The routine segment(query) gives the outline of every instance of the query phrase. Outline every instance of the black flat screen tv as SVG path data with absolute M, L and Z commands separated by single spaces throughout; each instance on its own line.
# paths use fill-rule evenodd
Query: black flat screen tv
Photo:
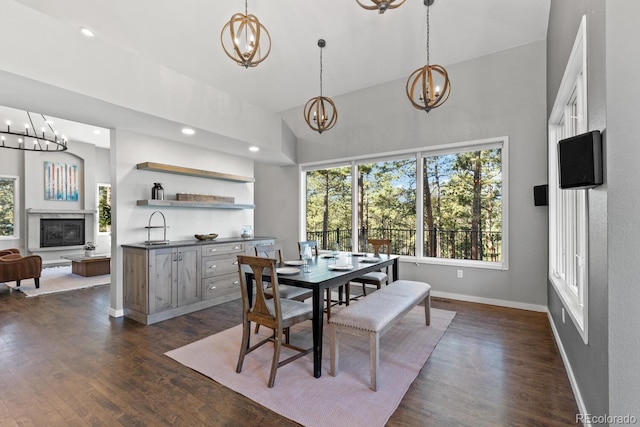
M 561 140 L 558 143 L 558 155 L 559 187 L 562 189 L 586 189 L 595 187 L 603 183 L 603 173 L 602 150 L 601 132 L 596 130 Z

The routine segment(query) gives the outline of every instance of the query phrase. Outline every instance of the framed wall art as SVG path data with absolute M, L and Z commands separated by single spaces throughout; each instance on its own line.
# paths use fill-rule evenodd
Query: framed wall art
M 44 168 L 45 181 L 44 186 L 44 200 L 70 201 L 78 201 L 79 197 L 78 182 L 79 184 L 78 165 L 44 161 Z

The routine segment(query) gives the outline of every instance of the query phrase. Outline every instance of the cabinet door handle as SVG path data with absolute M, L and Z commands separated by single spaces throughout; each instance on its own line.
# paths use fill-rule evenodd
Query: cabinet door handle
M 232 264 L 234 265 L 238 265 L 238 261 L 236 261 Z
M 211 288 L 210 286 L 210 290 L 215 290 L 216 288 L 216 286 L 212 286 Z
M 238 285 L 239 283 L 239 281 L 234 281 L 233 283 L 234 285 Z
M 178 261 L 182 261 L 183 259 L 183 255 L 180 251 L 180 253 L 178 253 Z
M 214 269 L 217 268 L 217 265 L 213 265 L 209 266 L 210 269 Z
M 237 250 L 241 248 L 239 246 L 235 246 L 234 249 L 235 250 Z
M 215 252 L 216 250 L 216 248 L 212 248 L 208 250 L 211 252 Z

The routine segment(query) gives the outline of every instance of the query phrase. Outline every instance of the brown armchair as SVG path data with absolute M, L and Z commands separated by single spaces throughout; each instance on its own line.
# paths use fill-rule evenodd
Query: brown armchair
M 2 257 L 6 255 L 16 254 L 20 254 L 19 249 L 15 248 L 12 248 L 8 249 L 1 249 L 0 252 L 0 257 Z
M 15 281 L 18 287 L 20 286 L 20 280 L 32 278 L 34 279 L 36 288 L 39 288 L 39 281 L 42 270 L 42 260 L 40 256 L 36 255 L 23 256 L 15 252 L 11 252 L 8 254 L 0 255 L 0 282 Z M 4 253 L 6 251 L 0 251 L 0 253 Z

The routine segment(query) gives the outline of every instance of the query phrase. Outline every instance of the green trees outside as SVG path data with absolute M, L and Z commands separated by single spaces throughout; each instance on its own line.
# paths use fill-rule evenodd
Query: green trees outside
M 15 205 L 14 194 L 15 196 L 15 180 L 11 178 L 0 178 L 0 236 L 13 236 L 15 219 L 14 217 Z
M 502 256 L 502 149 L 493 149 L 425 157 L 423 162 L 424 172 L 424 195 L 425 229 L 424 255 L 430 257 L 500 261 Z
M 98 232 L 111 232 L 111 186 L 107 185 L 99 184 L 98 187 L 98 217 L 99 225 Z
M 357 234 L 360 244 L 358 250 L 368 250 L 365 246 L 368 238 L 391 238 L 393 254 L 415 255 L 416 241 L 416 227 L 417 203 L 416 199 L 417 163 L 415 158 L 361 164 L 357 166 L 356 192 L 352 191 L 351 167 L 347 166 L 307 172 L 307 239 L 319 241 L 321 248 L 328 249 L 333 242 L 338 242 L 341 250 L 357 250 L 352 247 L 352 193 L 357 197 Z M 430 257 L 498 261 L 502 260 L 502 149 L 497 148 L 422 157 L 423 185 L 423 256 Z

